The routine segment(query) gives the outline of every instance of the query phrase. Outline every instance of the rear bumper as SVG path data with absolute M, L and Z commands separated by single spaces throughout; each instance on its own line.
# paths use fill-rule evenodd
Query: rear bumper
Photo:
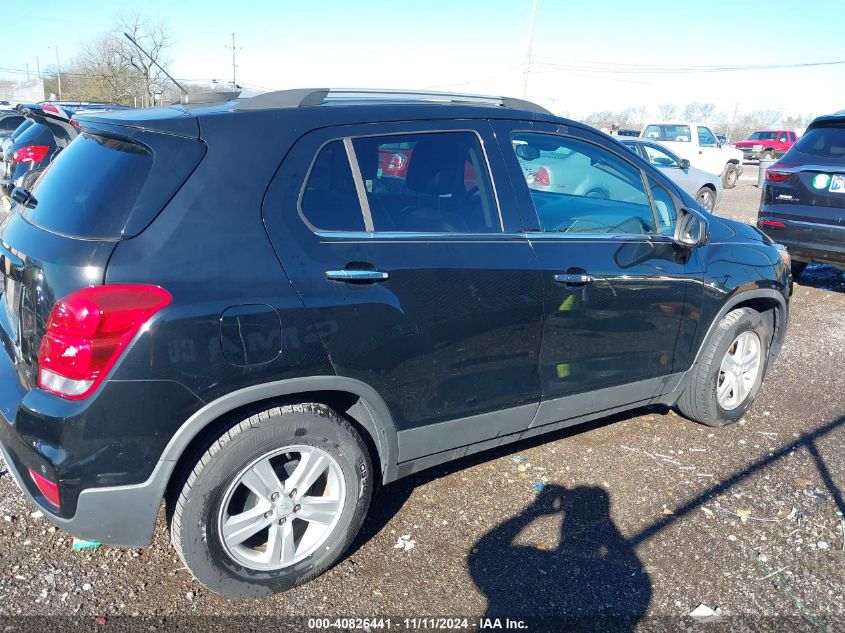
M 114 487 L 86 489 L 79 494 L 75 516 L 68 518 L 60 517 L 53 512 L 40 495 L 36 496 L 30 489 L 31 482 L 27 472 L 24 476 L 19 470 L 19 461 L 12 453 L 4 440 L 0 442 L 0 452 L 17 485 L 28 499 L 42 510 L 45 517 L 52 523 L 69 534 L 92 541 L 131 547 L 143 547 L 151 544 L 157 517 L 166 488 L 167 482 L 175 466 L 175 462 L 160 462 L 149 479 L 144 484 Z M 0 424 L 8 424 L 4 419 Z
M 787 219 L 779 214 L 768 215 L 766 209 L 762 209 L 757 219 L 757 227 L 765 233 L 773 240 L 786 246 L 792 258 L 797 261 L 825 263 L 838 267 L 845 267 L 845 224 L 838 225 L 800 221 Z M 781 227 L 763 224 L 767 221 L 780 222 L 785 226 Z
M 161 428 L 152 432 L 161 442 L 144 436 L 155 422 L 163 419 L 168 409 L 176 429 L 201 403 L 177 383 L 162 381 L 114 381 L 104 383 L 91 402 L 66 401 L 36 389 L 28 389 L 22 381 L 4 343 L 0 348 L 0 452 L 17 485 L 28 499 L 56 526 L 75 536 L 111 544 L 136 547 L 150 545 L 161 503 L 176 461 L 163 459 L 162 451 L 170 435 Z M 58 485 L 61 506 L 57 508 L 42 495 L 29 473 L 30 469 Z M 159 411 L 136 416 L 131 411 L 145 408 L 128 406 L 132 402 L 166 402 Z

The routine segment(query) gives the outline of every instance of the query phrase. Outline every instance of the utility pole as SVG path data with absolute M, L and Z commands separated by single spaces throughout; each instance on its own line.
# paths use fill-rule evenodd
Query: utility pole
M 58 87 L 58 96 L 59 100 L 62 100 L 62 88 L 60 67 L 58 47 L 52 46 L 48 48 L 53 48 L 55 52 L 56 58 L 56 68 Z
M 235 39 L 236 34 L 231 32 L 232 42 L 231 46 L 227 46 L 224 48 L 230 48 L 232 51 L 232 66 L 233 74 L 232 83 L 233 89 L 237 89 L 236 76 L 236 70 L 237 66 L 236 61 L 236 50 L 242 50 L 242 48 L 236 46 Z
M 528 43 L 527 47 L 525 68 L 523 78 L 522 99 L 527 98 L 528 85 L 531 68 L 534 35 L 537 9 L 538 5 L 538 0 L 532 0 L 532 4 L 530 18 Z
M 728 130 L 727 138 L 729 142 L 732 140 L 732 135 L 733 131 L 738 110 L 739 102 L 735 102 L 735 106 L 729 131 Z

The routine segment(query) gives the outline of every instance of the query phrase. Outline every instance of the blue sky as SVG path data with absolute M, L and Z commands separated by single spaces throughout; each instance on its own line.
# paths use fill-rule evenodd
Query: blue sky
M 71 3 L 43 0 L 37 3 L 17 3 L 4 11 L 4 45 L 0 68 L 34 69 L 37 56 L 43 66 L 55 63 L 54 45 L 58 47 L 63 62 L 77 54 L 83 44 L 107 29 L 116 11 L 135 9 L 166 22 L 176 43 L 170 54 L 172 74 L 182 79 L 231 79 L 230 32 L 238 33 L 238 82 L 258 87 L 331 86 L 426 88 L 520 96 L 531 0 L 427 0 L 422 2 L 313 0 L 308 1 L 132 0 L 106 4 L 99 0 L 75 0 Z M 716 73 L 660 74 L 603 72 L 611 64 L 677 66 L 772 64 L 845 60 L 841 1 L 827 0 L 754 2 L 711 0 L 703 10 L 700 3 L 599 0 L 585 1 L 539 0 L 532 70 L 527 97 L 570 116 L 643 105 L 652 109 L 665 102 L 712 101 L 722 110 L 782 109 L 786 114 L 819 113 L 845 108 L 845 66 Z M 600 64 L 603 71 L 585 70 L 588 61 Z M 16 76 L 0 70 L 0 78 Z

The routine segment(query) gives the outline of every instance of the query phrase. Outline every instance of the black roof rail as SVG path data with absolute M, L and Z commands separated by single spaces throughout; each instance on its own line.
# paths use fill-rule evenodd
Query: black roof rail
M 176 102 L 172 105 L 202 105 L 228 102 L 236 99 L 241 95 L 240 91 L 220 91 L 216 92 L 204 92 L 186 93 L 182 95 L 179 102 Z
M 234 106 L 234 110 L 258 110 L 280 108 L 294 108 L 335 103 L 364 103 L 374 101 L 397 103 L 443 103 L 477 105 L 515 109 L 544 114 L 552 114 L 548 110 L 532 102 L 520 99 L 507 97 L 442 92 L 403 90 L 351 89 L 337 89 L 321 88 L 319 89 L 293 89 L 276 91 L 262 94 L 241 101 Z

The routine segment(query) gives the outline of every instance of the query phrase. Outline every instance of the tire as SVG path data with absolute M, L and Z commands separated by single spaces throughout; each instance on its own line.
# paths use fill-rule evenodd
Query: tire
M 737 183 L 739 175 L 736 167 L 733 163 L 729 163 L 726 167 L 723 176 L 723 185 L 725 189 L 729 189 L 735 187 Z
M 774 156 L 773 152 L 766 150 L 762 155 L 761 160 L 767 161 L 771 160 L 775 157 Z
M 807 266 L 807 262 L 796 261 L 794 259 L 791 263 L 791 270 L 793 278 L 796 279 L 803 273 Z
M 213 441 L 185 478 L 171 512 L 171 540 L 180 558 L 196 579 L 213 591 L 232 597 L 255 597 L 280 592 L 302 584 L 320 575 L 341 557 L 359 531 L 369 505 L 373 484 L 372 465 L 365 445 L 353 426 L 330 409 L 320 404 L 296 404 L 267 409 L 239 422 Z M 334 519 L 303 520 L 303 512 L 321 512 L 313 500 L 319 497 L 341 509 L 337 512 L 321 511 Z M 313 471 L 323 473 L 304 490 L 288 490 L 290 480 L 309 481 L 304 464 L 317 465 Z M 267 526 L 240 541 L 259 521 Z M 242 524 L 232 520 L 242 513 L 247 517 Z M 269 548 L 273 533 L 279 548 Z M 268 466 L 278 479 L 266 476 Z M 231 533 L 226 543 L 222 535 L 227 530 Z M 280 545 L 285 541 L 291 543 L 291 550 Z M 287 556 L 288 563 L 278 563 Z M 252 491 L 262 489 L 261 495 Z
M 695 197 L 697 202 L 709 212 L 713 213 L 715 206 L 715 192 L 709 186 L 704 186 L 698 190 Z
M 768 325 L 761 314 L 749 308 L 741 308 L 729 312 L 714 329 L 705 342 L 690 375 L 688 384 L 676 404 L 677 408 L 685 417 L 708 426 L 723 426 L 738 421 L 751 406 L 758 392 L 767 368 L 768 353 L 771 333 Z M 758 362 L 753 380 L 745 376 L 741 390 L 746 394 L 740 398 L 737 392 L 735 404 L 729 402 L 730 397 L 726 398 L 728 406 L 723 405 L 717 390 L 729 380 L 722 372 L 722 366 L 730 349 L 739 352 L 734 345 L 741 335 L 752 341 L 755 336 L 758 346 Z

